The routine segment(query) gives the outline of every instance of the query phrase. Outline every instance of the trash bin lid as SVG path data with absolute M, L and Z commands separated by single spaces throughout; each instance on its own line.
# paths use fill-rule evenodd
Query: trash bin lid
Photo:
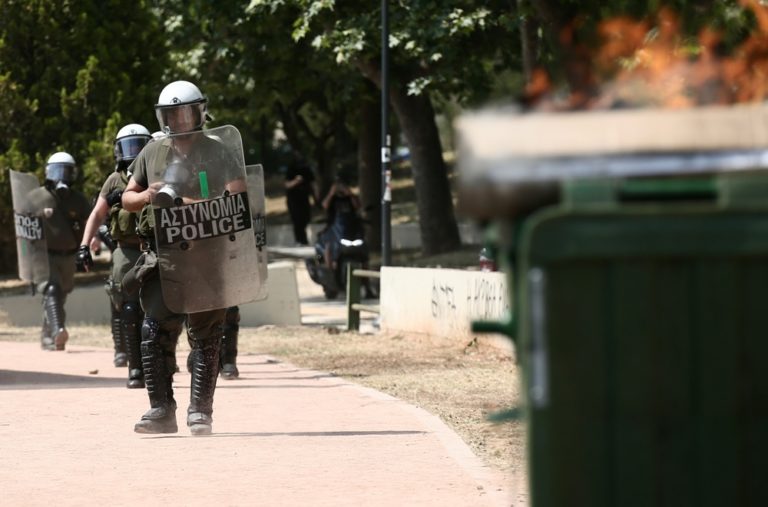
M 712 106 L 681 110 L 643 109 L 567 112 L 523 112 L 512 107 L 491 109 L 465 114 L 457 120 L 459 184 L 459 208 L 463 213 L 483 219 L 498 216 L 514 217 L 559 201 L 563 181 L 596 178 L 681 177 L 730 172 L 768 169 L 768 104 L 742 104 L 732 106 Z
M 548 113 L 523 113 L 512 108 L 488 110 L 464 115 L 457 122 L 459 141 L 459 164 L 462 186 L 484 181 L 498 184 L 598 177 L 666 176 L 684 174 L 763 169 L 768 167 L 768 106 L 763 104 L 717 106 L 678 110 L 647 109 Z

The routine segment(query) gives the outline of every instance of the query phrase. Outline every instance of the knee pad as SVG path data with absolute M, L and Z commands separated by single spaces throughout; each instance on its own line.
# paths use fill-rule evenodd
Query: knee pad
M 175 355 L 176 341 L 178 335 L 169 332 L 161 327 L 161 323 L 155 319 L 144 318 L 141 329 L 142 343 L 142 350 L 147 346 L 155 346 L 159 348 L 164 355 Z
M 160 326 L 158 321 L 154 319 L 146 318 L 142 321 L 141 332 L 142 342 L 156 341 L 160 330 Z
M 122 305 L 120 316 L 121 320 L 127 323 L 132 324 L 138 324 L 141 320 L 141 312 L 140 305 L 136 302 L 127 302 Z
M 57 283 L 53 282 L 48 282 L 43 291 L 43 295 L 49 297 L 53 297 L 60 298 L 63 294 L 61 287 Z

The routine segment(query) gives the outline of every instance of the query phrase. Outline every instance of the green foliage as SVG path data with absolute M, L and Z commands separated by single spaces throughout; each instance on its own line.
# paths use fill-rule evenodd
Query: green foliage
M 53 151 L 66 150 L 77 159 L 82 175 L 82 189 L 92 198 L 113 166 L 112 138 L 122 124 L 138 121 L 154 131 L 155 120 L 152 107 L 163 84 L 176 79 L 192 79 L 208 96 L 216 124 L 234 124 L 242 131 L 247 163 L 262 162 L 269 171 L 284 163 L 288 143 L 328 173 L 336 163 L 355 155 L 355 137 L 360 125 L 359 104 L 371 91 L 364 86 L 364 79 L 379 83 L 381 11 L 379 3 L 339 0 L 86 0 L 0 0 L 0 248 L 0 271 L 8 268 L 6 251 L 10 244 L 8 168 L 34 172 L 42 179 L 44 161 Z M 661 7 L 669 7 L 681 16 L 681 50 L 693 57 L 701 50 L 695 34 L 707 26 L 723 32 L 723 52 L 739 46 L 755 27 L 755 15 L 738 0 L 613 0 L 390 0 L 389 5 L 390 28 L 391 86 L 408 94 L 428 96 L 440 116 L 449 119 L 465 107 L 519 95 L 525 84 L 521 68 L 521 22 L 531 22 L 534 65 L 546 67 L 554 77 L 568 68 L 570 53 L 564 47 L 562 29 L 572 29 L 572 44 L 599 45 L 597 26 L 607 18 L 622 16 L 651 20 Z
M 116 110 L 133 121 L 149 124 L 152 119 L 151 105 L 156 96 L 165 66 L 165 50 L 159 24 L 151 12 L 147 2 L 122 0 L 94 1 L 35 0 L 31 1 L 0 0 L 0 41 L 0 72 L 29 103 L 22 120 L 24 131 L 18 138 L 23 151 L 38 160 L 44 160 L 49 153 L 59 149 L 69 151 L 81 164 L 88 153 L 88 145 Z
M 508 1 L 445 0 L 422 0 L 406 2 L 389 2 L 389 47 L 394 85 L 406 87 L 409 94 L 417 95 L 427 91 L 436 92 L 462 102 L 486 100 L 490 91 L 495 73 L 502 69 L 519 68 L 520 52 L 518 20 Z M 314 48 L 331 52 L 339 64 L 359 64 L 363 61 L 378 62 L 381 49 L 380 42 L 381 11 L 362 3 L 306 0 L 291 0 L 301 10 L 292 35 L 295 40 L 309 39 Z M 264 1 L 257 3 L 264 5 L 274 3 Z
M 659 12 L 663 9 L 673 12 L 679 21 L 678 34 L 682 42 L 680 46 L 694 56 L 700 49 L 698 36 L 704 28 L 715 30 L 723 36 L 719 50 L 724 54 L 736 49 L 755 28 L 755 16 L 751 9 L 738 0 L 649 0 L 642 2 L 627 0 L 608 2 L 597 0 L 520 0 L 520 14 L 537 20 L 542 28 L 540 40 L 541 44 L 538 64 L 557 80 L 565 80 L 564 69 L 573 64 L 574 48 L 581 46 L 589 49 L 586 55 L 594 55 L 595 50 L 605 42 L 600 38 L 598 27 L 608 19 L 623 17 L 654 24 Z M 658 29 L 650 29 L 647 37 L 656 37 Z M 764 2 L 755 1 L 757 8 L 764 8 Z
M 4 106 L 0 110 L 0 174 L 3 193 L 7 193 L 6 171 L 10 167 L 22 171 L 37 171 L 41 176 L 44 162 L 51 153 L 61 150 L 72 154 L 83 172 L 83 189 L 90 195 L 99 187 L 113 166 L 111 152 L 113 139 L 121 121 L 142 123 L 151 129 L 155 122 L 152 108 L 167 68 L 167 53 L 162 27 L 147 0 L 0 0 L 0 100 Z M 0 248 L 10 248 L 12 229 L 3 226 L 0 232 Z M 10 214 L 10 199 L 4 199 L 0 205 L 0 220 L 5 224 Z M 10 267 L 0 260 L 0 271 Z
M 291 150 L 298 151 L 315 162 L 321 172 L 330 165 L 337 152 L 343 151 L 344 136 L 354 123 L 355 103 L 361 79 L 354 69 L 338 67 L 330 55 L 317 54 L 306 41 L 295 42 L 291 37 L 292 25 L 299 12 L 280 3 L 223 1 L 213 5 L 209 2 L 166 0 L 159 2 L 162 18 L 174 20 L 166 25 L 173 49 L 172 59 L 185 62 L 185 68 L 208 96 L 217 124 L 232 123 L 240 129 L 243 139 L 247 162 L 264 162 L 266 171 L 274 171 L 278 165 L 286 163 L 284 141 L 273 138 L 276 131 L 285 133 Z

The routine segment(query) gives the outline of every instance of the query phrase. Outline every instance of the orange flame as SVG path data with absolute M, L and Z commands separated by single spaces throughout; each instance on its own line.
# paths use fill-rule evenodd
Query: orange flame
M 756 29 L 728 57 L 718 55 L 724 36 L 711 28 L 704 28 L 696 38 L 683 38 L 678 16 L 670 9 L 664 8 L 659 11 L 653 23 L 621 17 L 606 20 L 599 25 L 598 34 L 602 43 L 597 53 L 584 57 L 585 48 L 574 44 L 570 48 L 570 54 L 582 63 L 571 66 L 571 95 L 564 105 L 551 99 L 551 84 L 546 74 L 536 73 L 526 91 L 528 98 L 535 102 L 540 97 L 539 105 L 549 109 L 637 107 L 688 108 L 701 105 L 722 105 L 743 102 L 756 102 L 768 99 L 768 9 L 755 0 L 740 0 L 740 4 L 755 13 Z M 574 25 L 560 35 L 561 44 L 573 43 Z M 581 68 L 588 62 L 588 69 Z

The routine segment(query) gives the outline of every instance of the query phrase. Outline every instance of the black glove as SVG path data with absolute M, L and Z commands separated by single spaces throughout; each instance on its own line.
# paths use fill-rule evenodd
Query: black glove
M 85 272 L 90 270 L 94 265 L 92 257 L 89 248 L 85 245 L 81 245 L 77 251 L 75 260 L 76 264 L 76 268 L 78 272 Z
M 116 204 L 121 203 L 121 201 L 123 190 L 115 189 L 106 196 L 106 200 L 108 205 L 112 207 Z

